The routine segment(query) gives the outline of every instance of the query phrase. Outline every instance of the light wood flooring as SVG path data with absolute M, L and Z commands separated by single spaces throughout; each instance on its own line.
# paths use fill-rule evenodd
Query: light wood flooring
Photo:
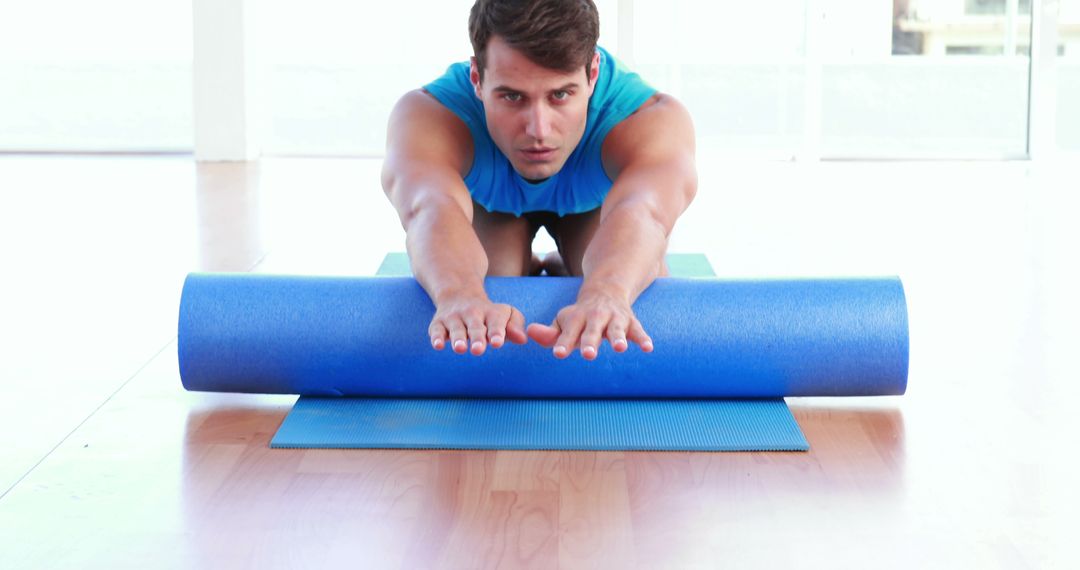
M 403 234 L 378 185 L 378 160 L 265 159 L 259 163 L 197 164 L 184 157 L 11 156 L 0 157 L 0 569 L 47 568 L 760 568 L 781 566 L 843 568 L 1078 568 L 1073 536 L 1078 511 L 1076 402 L 1080 391 L 1080 308 L 1077 263 L 1080 166 L 1023 163 L 740 163 L 702 156 L 700 196 L 672 235 L 671 251 L 706 252 L 720 277 L 899 274 L 905 281 L 911 320 L 911 372 L 908 395 L 888 398 L 788 399 L 812 447 L 809 453 L 661 453 L 270 450 L 267 444 L 294 398 L 184 392 L 180 386 L 175 354 L 176 316 L 182 278 L 191 270 L 371 275 L 386 251 L 403 251 Z

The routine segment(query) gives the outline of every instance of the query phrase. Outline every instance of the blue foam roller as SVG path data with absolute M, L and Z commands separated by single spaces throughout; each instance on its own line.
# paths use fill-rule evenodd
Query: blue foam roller
M 742 398 L 798 396 L 853 396 L 902 394 L 906 389 L 908 360 L 907 314 L 902 285 L 897 278 L 742 280 L 660 278 L 638 298 L 633 309 L 655 342 L 655 352 L 645 354 L 635 347 L 616 355 L 606 344 L 597 360 L 590 362 L 577 356 L 560 361 L 538 344 L 508 345 L 479 357 L 431 349 L 426 331 L 435 308 L 422 288 L 411 277 L 324 277 L 197 273 L 187 276 L 181 300 L 178 344 L 181 378 L 188 390 L 335 396 L 434 398 Z M 492 299 L 519 307 L 529 322 L 550 323 L 559 309 L 574 302 L 581 280 L 574 277 L 488 278 L 486 286 Z

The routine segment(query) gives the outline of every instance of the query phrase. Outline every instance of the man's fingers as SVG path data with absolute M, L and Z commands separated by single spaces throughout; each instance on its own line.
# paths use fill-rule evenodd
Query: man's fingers
M 561 332 L 557 324 L 551 326 L 538 323 L 533 323 L 527 326 L 526 332 L 529 338 L 546 348 L 553 347 Z
M 467 330 L 464 323 L 459 319 L 454 318 L 448 320 L 445 324 L 448 330 L 451 346 L 454 352 L 460 354 L 464 354 L 468 349 L 468 342 Z
M 532 339 L 541 345 L 552 349 L 554 356 L 560 359 L 568 358 L 578 347 L 586 360 L 593 360 L 598 357 L 600 348 L 605 338 L 610 342 L 614 351 L 620 353 L 627 350 L 630 343 L 637 343 L 645 353 L 653 350 L 652 342 L 638 320 L 612 308 L 593 306 L 587 308 L 579 305 L 564 308 L 550 326 L 534 322 L 526 327 L 524 315 L 514 307 L 504 304 L 489 304 L 483 307 L 452 309 L 434 319 L 429 327 L 429 334 L 433 348 L 440 350 L 449 342 L 455 353 L 462 354 L 469 352 L 477 356 L 483 355 L 489 343 L 493 348 L 500 348 L 508 341 L 521 345 Z
M 429 327 L 429 335 L 433 348 L 437 350 L 441 350 L 444 348 L 447 337 L 447 329 L 440 321 L 433 321 Z
M 509 305 L 495 305 L 487 316 L 487 338 L 493 348 L 501 348 L 507 339 L 516 344 L 525 344 L 528 339 L 525 329 L 524 316 L 521 312 Z
M 579 317 L 574 313 L 563 321 L 556 319 L 556 324 L 558 324 L 562 331 L 557 340 L 553 349 L 553 353 L 558 359 L 566 358 L 576 347 L 585 323 L 583 318 Z
M 628 347 L 626 336 L 626 326 L 624 318 L 615 318 L 608 324 L 606 336 L 613 349 L 616 353 L 621 353 L 626 351 Z
M 474 317 L 467 319 L 466 323 L 469 339 L 469 348 L 472 354 L 476 356 L 480 356 L 485 352 L 487 341 L 487 328 L 482 318 Z
M 493 348 L 500 348 L 503 344 L 506 337 L 506 326 L 512 310 L 508 311 L 508 307 L 504 305 L 495 305 L 488 313 L 486 318 L 487 330 L 487 340 Z
M 594 360 L 598 355 L 600 345 L 603 337 L 603 333 L 609 322 L 610 317 L 610 313 L 591 313 L 586 323 L 580 339 L 580 350 L 583 357 L 587 360 Z
M 639 345 L 644 352 L 651 352 L 653 349 L 653 345 L 651 339 L 646 333 L 638 320 L 635 317 L 631 322 L 627 337 L 629 341 L 633 342 Z
M 506 327 L 507 339 L 516 344 L 525 344 L 528 340 L 525 327 L 525 318 L 522 312 L 511 306 L 511 315 Z
M 507 304 L 496 304 L 486 300 L 471 298 L 447 300 L 443 306 L 438 308 L 428 331 L 432 346 L 438 349 L 443 348 L 448 341 L 454 352 L 460 354 L 469 353 L 479 356 L 485 353 L 489 344 L 496 349 L 503 346 L 507 340 L 519 344 L 525 344 L 528 340 L 525 328 L 525 317 L 520 311 Z

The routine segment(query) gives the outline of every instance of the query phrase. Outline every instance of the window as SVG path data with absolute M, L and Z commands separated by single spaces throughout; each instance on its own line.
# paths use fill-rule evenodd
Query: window
M 802 3 L 782 0 L 719 3 L 707 0 L 637 0 L 634 4 L 634 61 L 631 66 L 659 89 L 673 94 L 686 105 L 694 117 L 699 149 L 717 149 L 736 154 L 750 153 L 789 158 L 796 153 L 803 141 L 805 81 L 804 44 L 805 16 Z
M 100 0 L 92 3 L 75 0 L 51 0 L 44 2 L 5 2 L 0 21 L 0 90 L 5 104 L 0 105 L 0 151 L 52 151 L 75 150 L 102 151 L 190 151 L 193 143 L 191 97 L 192 23 L 190 2 L 163 0 Z
M 1030 18 L 1011 27 L 1004 21 L 988 25 L 983 17 L 970 17 L 959 0 L 823 0 L 825 24 L 836 44 L 826 55 L 822 79 L 822 155 L 844 157 L 1022 157 L 1026 153 L 1028 58 Z M 856 42 L 870 43 L 849 30 L 874 29 L 889 43 L 880 49 L 860 49 Z
M 965 14 L 974 15 L 1006 15 L 1009 0 L 965 0 L 964 10 Z M 1031 10 L 1031 0 L 1014 0 L 1017 5 L 1017 13 L 1030 14 Z

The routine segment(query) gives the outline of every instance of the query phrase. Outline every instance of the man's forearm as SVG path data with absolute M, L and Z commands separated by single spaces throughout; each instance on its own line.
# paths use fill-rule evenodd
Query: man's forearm
M 484 290 L 484 277 L 487 272 L 488 261 L 485 252 L 465 214 L 455 202 L 449 201 L 439 204 L 422 205 L 403 223 L 406 233 L 406 244 L 415 277 L 436 304 L 447 297 L 462 295 L 486 297 Z
M 582 262 L 584 279 L 578 298 L 596 293 L 615 296 L 631 304 L 660 275 L 668 241 L 667 228 L 646 207 L 628 204 L 619 206 L 604 218 L 586 251 Z

